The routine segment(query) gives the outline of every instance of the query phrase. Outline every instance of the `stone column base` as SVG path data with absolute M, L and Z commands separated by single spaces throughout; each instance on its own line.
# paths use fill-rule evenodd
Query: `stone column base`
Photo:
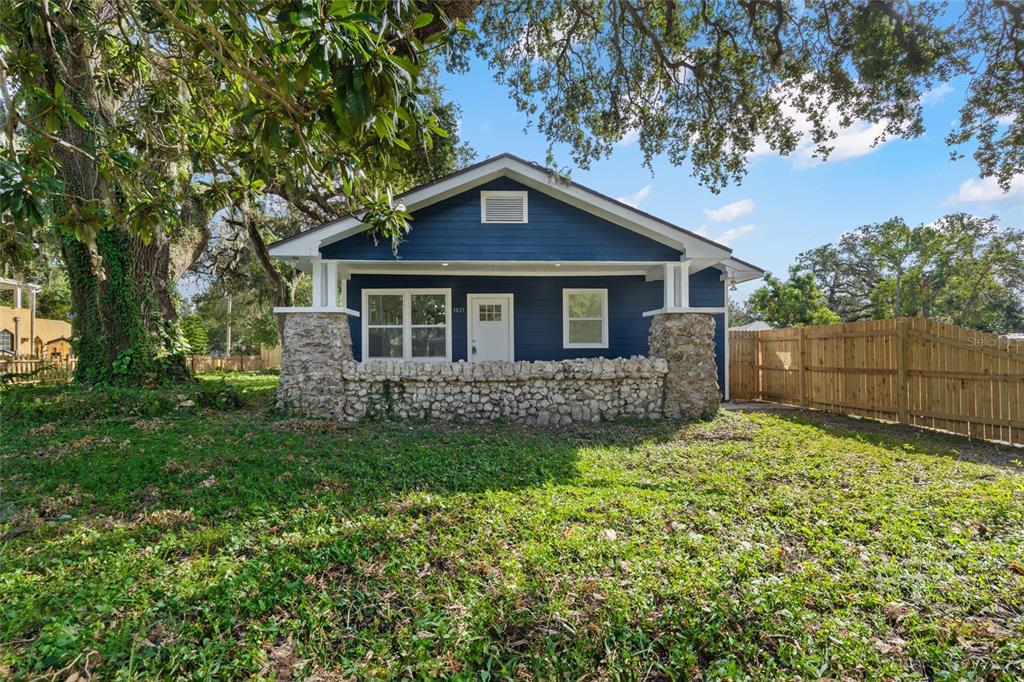
M 303 312 L 277 312 L 284 318 L 280 380 L 277 392 L 277 407 L 284 409 L 293 409 L 307 416 L 340 419 L 342 415 L 344 382 L 342 372 L 343 363 L 353 360 L 351 336 L 347 314 L 340 312 Z
M 649 356 L 667 359 L 669 369 L 664 382 L 663 408 L 665 417 L 689 419 L 709 418 L 718 411 L 720 403 L 714 340 L 715 322 L 713 315 L 703 313 L 664 313 L 653 316 L 649 336 Z

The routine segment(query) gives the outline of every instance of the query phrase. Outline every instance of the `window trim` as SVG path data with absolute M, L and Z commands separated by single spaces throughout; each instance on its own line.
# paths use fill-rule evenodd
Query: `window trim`
M 16 354 L 16 346 L 13 332 L 7 329 L 0 330 L 0 334 L 5 340 L 10 338 L 10 348 L 6 348 L 0 347 L 0 351 L 7 353 Z
M 481 223 L 488 224 L 525 224 L 529 222 L 528 217 L 528 191 L 524 190 L 482 190 L 480 193 L 480 207 Z M 494 196 L 514 196 L 520 196 L 522 199 L 523 213 L 523 220 L 519 221 L 491 221 L 486 219 L 486 202 L 489 197 Z
M 362 290 L 361 295 L 362 308 L 360 316 L 362 323 L 361 354 L 362 362 L 377 361 L 452 362 L 452 309 L 450 288 L 375 288 Z M 421 294 L 443 294 L 445 298 L 445 325 L 446 355 L 442 357 L 412 357 L 412 330 L 414 326 L 411 321 L 411 296 Z M 368 299 L 369 295 L 402 295 L 402 338 L 403 353 L 401 357 L 369 357 L 369 312 Z M 399 325 L 373 325 L 377 327 L 387 327 L 394 328 Z M 414 325 L 418 327 L 431 327 L 436 325 Z
M 608 288 L 563 288 L 563 309 L 562 313 L 563 323 L 563 349 L 607 349 L 609 337 L 609 319 Z M 574 294 L 595 294 L 600 294 L 602 298 L 602 341 L 598 343 L 571 343 L 569 336 L 570 320 L 593 320 L 599 318 L 569 318 L 569 297 Z

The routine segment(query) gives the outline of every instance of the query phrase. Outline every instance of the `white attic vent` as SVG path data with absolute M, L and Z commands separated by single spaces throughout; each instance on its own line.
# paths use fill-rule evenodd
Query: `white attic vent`
M 481 191 L 481 223 L 528 223 L 527 191 Z

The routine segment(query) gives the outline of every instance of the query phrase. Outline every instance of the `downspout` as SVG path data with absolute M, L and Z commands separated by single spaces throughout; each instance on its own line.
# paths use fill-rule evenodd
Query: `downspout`
M 729 338 L 730 334 L 729 329 L 729 295 L 730 279 L 728 276 L 728 269 L 723 276 L 724 286 L 724 305 L 725 309 L 724 318 L 725 323 L 724 338 L 724 378 L 725 384 L 723 392 L 725 402 L 730 401 L 730 381 Z

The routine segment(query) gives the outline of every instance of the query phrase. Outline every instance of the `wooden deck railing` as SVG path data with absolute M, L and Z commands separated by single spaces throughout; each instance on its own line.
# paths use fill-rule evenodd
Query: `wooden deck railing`
M 1024 343 L 924 318 L 902 318 L 752 332 L 733 331 L 729 339 L 730 394 L 733 399 L 763 400 L 944 430 L 979 438 L 1024 444 Z

